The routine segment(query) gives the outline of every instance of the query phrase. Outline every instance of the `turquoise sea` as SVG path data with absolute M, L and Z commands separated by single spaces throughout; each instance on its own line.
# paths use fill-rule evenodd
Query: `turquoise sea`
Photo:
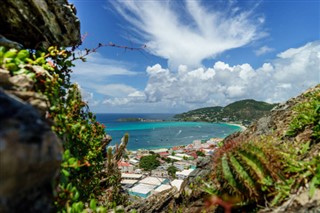
M 125 133 L 129 133 L 129 142 L 127 147 L 129 150 L 146 149 L 166 148 L 178 145 L 186 145 L 192 143 L 195 139 L 205 140 L 214 137 L 223 138 L 236 131 L 240 131 L 240 127 L 223 123 L 190 122 L 182 122 L 172 121 L 173 114 L 97 114 L 97 120 L 106 125 L 106 130 L 107 134 L 111 135 L 113 139 L 112 144 L 119 143 L 122 137 Z M 122 122 L 118 120 L 122 118 L 138 118 L 164 120 L 160 122 Z

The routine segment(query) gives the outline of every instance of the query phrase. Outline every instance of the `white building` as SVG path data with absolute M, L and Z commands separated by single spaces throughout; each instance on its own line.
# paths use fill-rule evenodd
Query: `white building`
M 161 185 L 154 190 L 154 193 L 158 193 L 169 189 L 173 187 L 167 184 L 162 184 L 164 185 Z
M 139 181 L 139 183 L 141 183 L 145 184 L 158 186 L 164 183 L 168 182 L 168 180 L 164 178 L 153 177 L 149 176 L 151 177 L 147 177 Z
M 153 185 L 139 183 L 139 184 L 135 186 L 128 190 L 129 194 L 134 196 L 138 196 L 143 198 L 147 198 L 154 190 L 157 186 Z
M 168 152 L 169 149 L 165 148 L 160 148 L 162 149 L 159 149 L 149 150 L 155 153 L 155 154 L 163 152 Z
M 170 185 L 171 183 L 171 185 L 176 187 L 178 190 L 179 191 L 180 191 L 182 183 L 183 183 L 183 180 L 176 179 L 172 181 L 171 181 Z
M 168 172 L 167 170 L 161 169 L 156 169 L 151 171 L 151 175 L 155 177 L 169 177 Z
M 141 179 L 143 175 L 141 174 L 135 174 L 125 173 L 121 173 L 121 178 L 124 179 L 131 179 L 140 180 Z
M 189 170 L 185 170 L 177 172 L 176 173 L 176 177 L 179 179 L 184 179 L 188 177 L 194 170 L 195 169 L 187 169 Z
M 166 158 L 169 158 L 174 160 L 179 161 L 183 160 L 183 158 L 170 155 Z
M 191 156 L 186 154 L 180 153 L 179 153 L 175 155 L 175 157 L 179 157 L 183 159 L 195 159 Z

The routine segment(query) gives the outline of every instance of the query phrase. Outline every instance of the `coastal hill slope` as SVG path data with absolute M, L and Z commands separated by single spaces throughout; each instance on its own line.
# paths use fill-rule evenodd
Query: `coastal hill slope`
M 143 210 L 140 212 L 183 212 L 187 213 L 200 212 L 227 212 L 231 208 L 233 212 L 316 212 L 320 207 L 320 85 L 317 85 L 298 96 L 278 105 L 272 109 L 268 115 L 261 118 L 242 132 L 238 132 L 229 136 L 218 146 L 211 159 L 205 162 L 199 162 L 195 173 L 184 181 L 182 189 L 177 193 L 170 191 L 160 193 L 134 205 L 135 209 Z M 157 211 L 149 210 L 153 206 L 157 206 Z
M 180 114 L 175 115 L 175 118 L 182 121 L 196 121 L 217 122 L 235 122 L 247 125 L 251 124 L 254 121 L 266 115 L 270 110 L 276 106 L 276 104 L 271 104 L 264 102 L 260 101 L 256 101 L 252 99 L 247 99 L 245 100 L 237 101 L 228 105 L 224 107 L 220 106 L 202 108 L 193 110 Z

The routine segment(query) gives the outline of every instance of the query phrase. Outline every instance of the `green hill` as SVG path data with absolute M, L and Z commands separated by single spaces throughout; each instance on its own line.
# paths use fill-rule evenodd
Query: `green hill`
M 257 101 L 250 99 L 245 100 L 237 101 L 228 105 L 224 107 L 219 106 L 202 108 L 175 115 L 174 118 L 181 121 L 197 121 L 218 122 L 235 122 L 247 125 L 267 114 L 272 108 L 276 106 L 276 104 L 270 104 L 265 102 Z

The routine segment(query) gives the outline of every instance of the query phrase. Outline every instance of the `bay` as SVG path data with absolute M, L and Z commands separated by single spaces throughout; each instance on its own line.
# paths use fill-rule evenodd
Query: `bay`
M 168 148 L 179 145 L 186 145 L 191 143 L 195 140 L 206 140 L 214 137 L 223 138 L 234 132 L 242 130 L 237 126 L 224 123 L 189 122 L 183 122 L 173 121 L 173 114 L 97 114 L 97 120 L 106 126 L 105 130 L 107 134 L 111 135 L 113 139 L 111 145 L 118 143 L 120 143 L 121 139 L 125 133 L 129 133 L 129 142 L 127 147 L 129 150 L 146 149 Z M 119 119 L 125 119 L 128 118 L 141 118 L 149 120 L 158 120 L 154 122 L 131 122 L 119 121 Z

